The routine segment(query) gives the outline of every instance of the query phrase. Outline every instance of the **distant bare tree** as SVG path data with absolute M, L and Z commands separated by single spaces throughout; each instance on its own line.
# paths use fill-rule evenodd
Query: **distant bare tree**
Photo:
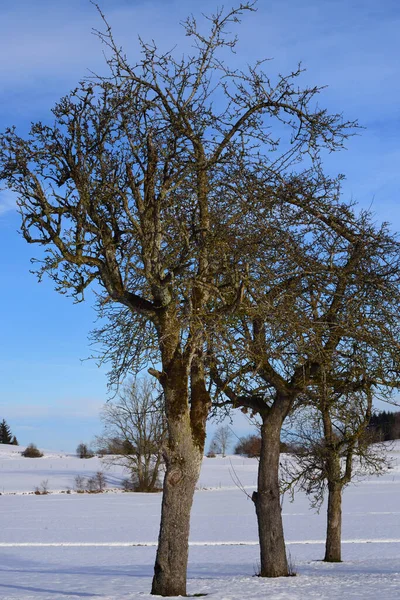
M 214 435 L 211 443 L 213 447 L 213 452 L 220 454 L 225 457 L 227 449 L 231 440 L 233 435 L 229 426 L 226 425 L 218 427 Z
M 106 455 L 104 460 L 110 464 L 120 465 L 129 471 L 132 487 L 135 491 L 146 492 L 152 492 L 160 488 L 159 477 L 167 440 L 167 429 L 164 411 L 162 394 L 155 384 L 146 379 L 136 382 L 130 381 L 124 385 L 116 401 L 107 403 L 103 409 L 101 418 L 105 427 L 104 433 L 96 439 L 96 445 L 99 452 Z

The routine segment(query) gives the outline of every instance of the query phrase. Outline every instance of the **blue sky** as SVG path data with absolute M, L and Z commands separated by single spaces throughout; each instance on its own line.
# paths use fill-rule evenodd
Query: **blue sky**
M 310 0 L 259 0 L 257 13 L 246 15 L 238 31 L 240 42 L 233 60 L 242 65 L 264 56 L 273 59 L 268 65 L 271 75 L 290 72 L 300 60 L 307 69 L 303 82 L 329 86 L 320 96 L 320 104 L 333 112 L 343 112 L 346 119 L 357 119 L 366 129 L 348 142 L 346 151 L 327 157 L 326 166 L 333 173 L 346 173 L 343 195 L 373 209 L 377 221 L 391 221 L 394 230 L 400 230 L 400 142 L 400 5 L 394 0 Z M 0 297 L 1 333 L 0 356 L 0 419 L 5 417 L 22 445 L 32 441 L 45 448 L 74 450 L 79 441 L 92 439 L 101 429 L 98 413 L 107 396 L 105 369 L 98 369 L 93 361 L 80 361 L 92 353 L 86 337 L 94 325 L 95 315 L 90 302 L 74 306 L 71 300 L 54 292 L 51 282 L 45 280 L 39 285 L 28 269 L 37 248 L 27 245 L 18 233 L 19 220 L 11 195 L 0 192 L 0 272 L 3 292 Z M 0 3 L 0 130 L 13 123 L 24 134 L 32 121 L 48 119 L 52 105 L 90 71 L 104 71 L 102 47 L 90 29 L 102 27 L 98 15 L 88 0 L 15 0 Z M 190 13 L 199 14 L 198 4 L 192 0 L 101 0 L 101 4 L 114 30 L 114 36 L 133 60 L 137 54 L 137 35 L 155 40 L 165 51 L 177 44 L 177 51 L 187 49 L 188 42 L 178 24 Z M 210 14 L 217 5 L 215 1 L 203 0 L 200 10 Z

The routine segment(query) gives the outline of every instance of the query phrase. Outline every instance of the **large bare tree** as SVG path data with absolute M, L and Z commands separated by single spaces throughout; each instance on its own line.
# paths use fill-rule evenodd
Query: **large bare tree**
M 227 31 L 253 3 L 246 3 L 228 12 L 219 11 L 207 20 L 208 32 L 202 33 L 192 17 L 183 25 L 193 44 L 193 53 L 185 57 L 159 52 L 154 43 L 141 42 L 141 59 L 132 65 L 114 41 L 111 29 L 103 15 L 104 32 L 98 32 L 108 55 L 109 75 L 84 81 L 54 107 L 52 124 L 36 123 L 25 140 L 11 127 L 0 138 L 0 178 L 17 194 L 24 239 L 45 249 L 38 268 L 39 278 L 46 274 L 56 282 L 56 289 L 81 301 L 88 286 L 94 284 L 103 308 L 115 302 L 122 310 L 117 317 L 133 327 L 129 347 L 138 363 L 151 354 L 162 368 L 150 370 L 163 387 L 168 433 L 161 525 L 152 592 L 166 596 L 185 595 L 190 512 L 204 448 L 206 420 L 211 403 L 206 382 L 204 323 L 236 310 L 240 306 L 248 266 L 234 254 L 234 238 L 251 223 L 269 218 L 270 199 L 243 197 L 239 189 L 244 172 L 259 177 L 259 164 L 263 165 L 263 177 L 272 187 L 294 168 L 319 170 L 319 148 L 340 149 L 351 125 L 314 105 L 319 89 L 296 85 L 301 69 L 272 80 L 263 70 L 262 61 L 242 72 L 226 65 L 223 58 L 236 42 Z

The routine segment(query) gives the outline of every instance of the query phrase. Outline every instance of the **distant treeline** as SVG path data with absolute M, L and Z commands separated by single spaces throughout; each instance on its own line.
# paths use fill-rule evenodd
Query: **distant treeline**
M 370 433 L 369 440 L 372 443 L 380 441 L 387 441 L 400 439 L 400 411 L 397 412 L 383 411 L 372 415 L 368 428 Z M 257 433 L 246 437 L 242 437 L 236 445 L 234 449 L 235 454 L 243 455 L 251 458 L 260 456 L 261 446 L 261 437 Z M 281 446 L 280 451 L 283 453 L 296 453 L 301 447 L 292 445 L 281 441 Z
M 369 429 L 372 435 L 374 441 L 386 441 L 400 439 L 400 412 L 395 412 L 383 411 L 372 415 L 369 425 Z
M 0 424 L 0 444 L 4 444 L 19 445 L 16 436 L 12 434 L 11 430 L 9 426 L 5 420 L 3 419 L 1 423 Z
M 240 438 L 234 449 L 234 453 L 238 455 L 242 455 L 251 458 L 255 458 L 260 456 L 261 450 L 261 444 L 262 442 L 260 434 L 253 434 L 245 437 Z M 293 446 L 281 440 L 280 445 L 280 453 L 295 453 L 297 449 Z

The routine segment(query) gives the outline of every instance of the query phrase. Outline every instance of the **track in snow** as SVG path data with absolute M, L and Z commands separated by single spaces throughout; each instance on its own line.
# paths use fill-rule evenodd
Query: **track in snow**
M 158 542 L 42 542 L 25 542 L 5 543 L 0 542 L 0 547 L 156 547 Z M 189 546 L 193 547 L 214 546 L 257 546 L 259 542 L 251 541 L 223 541 L 219 542 L 207 541 L 202 542 L 190 542 Z M 369 544 L 377 543 L 381 544 L 394 543 L 400 543 L 400 538 L 382 539 L 356 539 L 342 540 L 342 544 Z M 286 545 L 324 544 L 325 540 L 295 540 L 293 541 L 286 541 Z

